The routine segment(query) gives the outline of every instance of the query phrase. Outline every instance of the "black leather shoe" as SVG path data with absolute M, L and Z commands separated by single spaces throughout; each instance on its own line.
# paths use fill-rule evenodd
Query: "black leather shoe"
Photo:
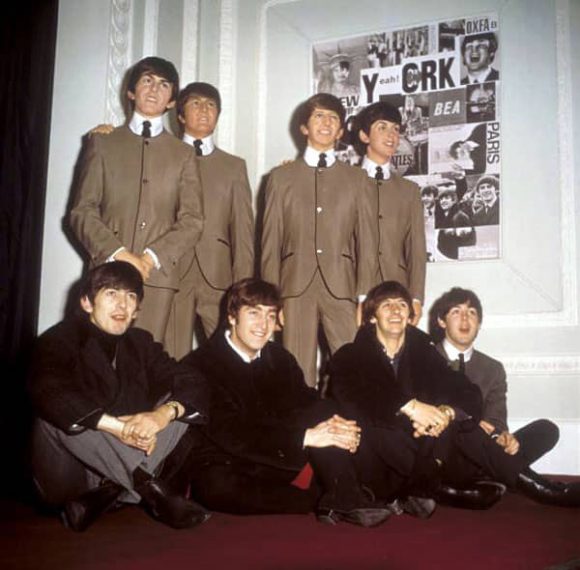
M 341 522 L 345 522 L 368 528 L 377 526 L 385 522 L 391 516 L 392 512 L 387 508 L 374 508 L 357 508 L 347 511 L 328 508 L 319 508 L 316 513 L 317 520 L 325 524 L 335 525 Z
M 412 496 L 407 496 L 406 498 L 397 500 L 398 505 L 402 511 L 404 513 L 420 519 L 429 519 L 436 509 L 436 503 L 434 499 Z
M 517 488 L 525 495 L 541 503 L 545 504 L 568 507 L 580 507 L 580 483 L 563 483 L 550 481 L 530 469 L 527 469 L 518 475 Z
M 66 503 L 61 513 L 61 517 L 64 524 L 67 528 L 77 532 L 83 532 L 108 510 L 112 508 L 124 488 L 112 482 L 108 481 L 100 486 L 90 490 L 79 497 Z
M 500 483 L 489 481 L 481 481 L 468 488 L 456 488 L 443 484 L 439 486 L 433 497 L 438 503 L 457 508 L 479 510 L 485 510 L 490 508 L 499 501 L 505 492 L 506 487 Z
M 171 494 L 164 483 L 152 477 L 151 479 L 135 488 L 141 497 L 146 508 L 153 518 L 175 529 L 190 528 L 203 523 L 209 519 L 211 514 L 198 504 L 179 495 Z

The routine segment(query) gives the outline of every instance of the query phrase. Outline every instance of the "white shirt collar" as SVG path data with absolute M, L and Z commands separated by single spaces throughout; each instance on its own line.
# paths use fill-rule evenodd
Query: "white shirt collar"
M 252 360 L 246 353 L 242 351 L 235 345 L 231 339 L 231 330 L 225 330 L 225 336 L 226 340 L 229 345 L 238 355 L 245 363 L 250 363 L 255 360 L 261 357 L 261 349 Z
M 466 73 L 470 84 L 476 83 L 480 84 L 486 82 L 487 78 L 490 74 L 492 70 L 491 66 L 490 66 L 476 73 L 468 72 Z
M 212 153 L 215 148 L 215 144 L 214 144 L 212 135 L 208 135 L 208 136 L 201 139 L 202 143 L 200 147 L 202 152 L 202 156 L 206 156 Z M 194 141 L 198 139 L 186 133 L 184 133 L 183 142 L 192 146 L 194 146 Z
M 361 167 L 366 171 L 369 177 L 374 179 L 376 174 L 376 169 L 379 165 L 383 170 L 384 180 L 388 180 L 391 176 L 390 167 L 390 161 L 382 165 L 378 164 L 365 155 L 363 159 Z
M 138 112 L 135 111 L 128 126 L 133 133 L 139 136 L 143 135 L 142 134 L 143 126 L 143 122 L 147 120 L 152 124 L 150 129 L 152 137 L 156 137 L 162 133 L 164 129 L 163 124 L 163 117 L 161 116 L 153 118 L 149 118 L 141 116 Z
M 467 350 L 463 351 L 458 350 L 446 337 L 443 341 L 443 347 L 450 361 L 458 360 L 459 354 L 463 352 L 464 358 L 464 362 L 468 362 L 471 358 L 473 354 L 474 350 L 473 344 Z
M 308 166 L 317 168 L 321 152 L 307 145 L 304 155 L 304 160 Z M 336 161 L 336 157 L 334 149 L 329 149 L 323 152 L 326 156 L 327 167 L 332 166 Z

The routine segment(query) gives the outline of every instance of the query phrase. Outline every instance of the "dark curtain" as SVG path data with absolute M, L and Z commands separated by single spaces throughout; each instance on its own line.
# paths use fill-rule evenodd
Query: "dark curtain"
M 26 417 L 26 400 L 23 386 L 25 367 L 31 345 L 36 334 L 38 315 L 43 223 L 46 188 L 49 139 L 58 8 L 58 0 L 16 0 L 5 4 L 0 25 L 0 315 L 0 363 L 2 370 L 3 411 L 0 415 L 0 430 L 6 437 L 2 440 L 18 450 L 23 449 L 20 434 L 24 433 L 22 423 Z

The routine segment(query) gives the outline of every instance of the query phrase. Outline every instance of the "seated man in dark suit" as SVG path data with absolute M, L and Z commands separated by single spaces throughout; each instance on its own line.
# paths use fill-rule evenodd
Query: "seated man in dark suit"
M 450 364 L 462 369 L 471 382 L 480 388 L 483 398 L 483 409 L 479 424 L 483 431 L 495 441 L 506 454 L 523 458 L 525 468 L 519 475 L 518 488 L 528 496 L 544 503 L 566 506 L 580 506 L 580 485 L 554 483 L 534 472 L 529 466 L 553 448 L 559 439 L 559 430 L 553 422 L 543 419 L 534 421 L 511 434 L 508 428 L 506 399 L 507 387 L 505 369 L 501 363 L 474 349 L 474 342 L 480 330 L 483 315 L 481 302 L 473 291 L 455 287 L 436 300 L 430 312 L 430 332 L 437 343 L 437 348 Z
M 355 423 L 335 415 L 333 402 L 321 400 L 315 390 L 306 386 L 302 372 L 293 356 L 277 343 L 269 342 L 277 323 L 282 304 L 280 293 L 274 285 L 258 279 L 245 279 L 234 284 L 226 293 L 227 329 L 224 325 L 200 348 L 189 355 L 181 362 L 205 375 L 211 388 L 210 421 L 201 430 L 202 438 L 191 457 L 192 495 L 208 508 L 237 514 L 306 513 L 316 508 L 319 520 L 333 524 L 343 521 L 364 526 L 374 526 L 386 520 L 391 513 L 387 508 L 377 508 L 358 483 L 351 454 L 358 448 L 360 430 Z M 318 499 L 316 487 L 303 490 L 307 462 L 311 465 L 315 476 L 322 488 L 322 497 Z
M 447 502 L 455 498 L 454 490 L 463 483 L 472 481 L 474 474 L 482 471 L 495 480 L 514 488 L 521 473 L 527 465 L 523 456 L 505 454 L 479 427 L 482 403 L 480 390 L 463 375 L 450 369 L 445 360 L 437 351 L 428 335 L 408 324 L 413 312 L 411 295 L 400 283 L 389 281 L 372 288 L 363 304 L 363 325 L 353 343 L 346 345 L 336 353 L 331 362 L 330 393 L 340 403 L 341 411 L 356 420 L 362 429 L 362 441 L 355 458 L 362 454 L 360 463 L 361 481 L 372 489 L 377 497 L 389 499 L 393 494 L 418 491 Z M 498 486 L 488 485 L 469 506 L 481 508 L 498 500 L 503 490 Z M 396 447 L 384 442 L 393 438 L 393 432 L 398 433 L 399 441 Z M 365 445 L 371 449 L 364 458 Z
M 34 480 L 41 497 L 49 505 L 59 508 L 65 525 L 75 531 L 83 531 L 116 502 L 136 503 L 141 501 L 153 517 L 174 528 L 191 527 L 205 521 L 209 515 L 203 508 L 171 492 L 157 476 L 163 462 L 186 431 L 189 423 L 205 421 L 206 398 L 205 383 L 199 376 L 177 364 L 145 330 L 131 327 L 143 296 L 143 280 L 138 270 L 127 262 L 115 261 L 97 267 L 89 273 L 82 285 L 80 299 L 81 314 L 65 320 L 48 330 L 40 337 L 31 372 L 29 390 L 37 418 L 33 436 L 32 465 Z

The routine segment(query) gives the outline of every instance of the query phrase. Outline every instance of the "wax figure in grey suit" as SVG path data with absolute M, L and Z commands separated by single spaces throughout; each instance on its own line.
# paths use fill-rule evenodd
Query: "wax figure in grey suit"
M 282 302 L 276 286 L 257 279 L 245 279 L 234 284 L 226 294 L 227 326 L 219 328 L 209 341 L 184 359 L 182 363 L 206 376 L 211 390 L 210 421 L 202 429 L 203 438 L 190 457 L 192 495 L 208 508 L 241 514 L 289 513 L 309 512 L 316 509 L 320 520 L 331 523 L 343 521 L 364 526 L 375 526 L 390 516 L 389 509 L 376 507 L 358 484 L 351 453 L 356 451 L 360 438 L 357 424 L 334 415 L 335 407 L 332 402 L 321 400 L 317 392 L 305 385 L 302 372 L 291 354 L 277 343 L 269 342 L 276 326 Z M 294 482 L 309 461 L 321 490 L 313 483 L 307 491 L 306 481 L 298 488 Z
M 92 134 L 81 159 L 79 181 L 70 215 L 70 223 L 77 237 L 88 253 L 93 266 L 114 259 L 131 263 L 139 270 L 145 280 L 146 296 L 139 318 L 139 326 L 151 332 L 157 341 L 164 341 L 173 296 L 179 285 L 179 262 L 185 253 L 192 250 L 200 236 L 203 224 L 202 192 L 194 151 L 163 129 L 162 117 L 166 110 L 174 106 L 178 88 L 178 75 L 172 63 L 156 57 L 148 57 L 139 62 L 130 70 L 127 96 L 134 106 L 134 112 L 129 124 L 118 128 L 108 135 Z M 175 352 L 172 346 L 166 346 L 170 353 Z
M 361 169 L 346 165 L 336 160 L 334 145 L 342 134 L 345 112 L 339 100 L 332 95 L 321 93 L 309 98 L 300 109 L 300 130 L 307 140 L 307 147 L 303 158 L 274 169 L 270 175 L 267 186 L 262 241 L 261 273 L 264 279 L 279 286 L 284 300 L 284 345 L 296 358 L 304 373 L 307 384 L 312 387 L 317 385 L 316 360 L 318 325 L 322 324 L 331 353 L 355 337 L 357 296 L 367 291 L 377 272 L 377 262 L 372 229 L 372 207 L 366 188 L 366 175 Z
M 480 426 L 507 454 L 523 458 L 526 469 L 519 475 L 518 486 L 521 491 L 535 499 L 546 503 L 567 506 L 580 506 L 580 485 L 565 485 L 553 483 L 531 470 L 529 466 L 553 448 L 559 439 L 559 431 L 554 423 L 545 419 L 537 420 L 512 433 L 508 429 L 506 400 L 507 386 L 505 369 L 501 363 L 474 349 L 474 342 L 479 332 L 483 315 L 481 302 L 473 291 L 455 287 L 435 301 L 430 312 L 430 327 L 431 333 L 438 343 L 436 348 L 447 360 L 463 370 L 469 380 L 480 388 L 483 399 L 483 407 Z
M 64 522 L 72 530 L 83 531 L 118 500 L 133 503 L 141 500 L 154 517 L 175 528 L 189 527 L 204 521 L 208 516 L 204 509 L 180 496 L 172 494 L 157 476 L 162 463 L 186 431 L 188 423 L 200 423 L 206 420 L 207 401 L 204 380 L 197 374 L 178 365 L 146 331 L 131 327 L 143 295 L 143 281 L 138 271 L 130 263 L 115 261 L 97 267 L 90 272 L 82 285 L 79 314 L 56 325 L 40 337 L 30 376 L 29 390 L 36 415 L 32 454 L 33 476 L 41 497 L 46 503 L 61 509 Z
M 361 147 L 358 152 L 364 155 L 362 167 L 368 174 L 367 185 L 372 198 L 374 219 L 373 227 L 377 233 L 377 254 L 379 266 L 379 273 L 373 285 L 388 280 L 395 280 L 405 285 L 412 295 L 415 315 L 413 323 L 418 322 L 421 316 L 424 297 L 426 265 L 426 245 L 423 209 L 419 187 L 414 183 L 403 178 L 389 167 L 391 158 L 398 148 L 402 118 L 398 109 L 384 102 L 377 102 L 363 109 L 357 117 L 358 136 Z
M 221 99 L 218 90 L 210 84 L 199 82 L 187 85 L 180 93 L 177 100 L 177 115 L 184 129 L 184 142 L 194 146 L 197 154 L 203 192 L 204 214 L 204 227 L 197 245 L 183 259 L 179 290 L 175 297 L 170 326 L 167 334 L 175 334 L 176 358 L 180 358 L 191 351 L 195 316 L 200 316 L 206 337 L 210 336 L 218 325 L 220 301 L 226 289 L 234 282 L 253 274 L 254 266 L 253 252 L 254 244 L 252 197 L 248 179 L 245 161 L 216 147 L 212 138 L 221 109 Z

